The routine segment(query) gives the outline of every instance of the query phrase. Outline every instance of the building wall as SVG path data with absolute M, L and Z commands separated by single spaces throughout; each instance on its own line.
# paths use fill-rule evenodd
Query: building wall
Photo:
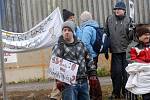
M 62 10 L 64 8 L 74 12 L 77 18 L 77 22 L 79 21 L 79 17 L 82 11 L 86 10 L 90 11 L 93 15 L 93 16 L 99 23 L 103 25 L 108 15 L 112 14 L 112 10 L 116 1 L 116 0 L 1 0 L 1 10 L 3 10 L 3 15 L 1 15 L 2 19 L 2 25 L 3 29 L 10 31 L 20 32 L 24 32 L 28 30 L 34 26 L 47 16 L 57 7 L 58 7 Z M 150 23 L 150 0 L 133 0 L 135 3 L 135 22 L 138 23 Z M 127 14 L 128 12 L 128 6 L 129 0 L 124 0 L 127 6 Z

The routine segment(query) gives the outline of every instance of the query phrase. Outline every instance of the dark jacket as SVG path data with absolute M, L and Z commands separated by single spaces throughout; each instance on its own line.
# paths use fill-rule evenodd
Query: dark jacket
M 77 76 L 76 78 L 78 79 L 87 78 L 87 73 L 90 74 L 96 74 L 96 68 L 94 65 L 92 68 L 93 62 L 93 60 L 87 52 L 85 46 L 84 48 L 84 44 L 74 36 L 75 40 L 73 43 L 71 43 L 67 44 L 64 40 L 62 36 L 61 35 L 58 41 L 58 44 L 55 45 L 52 51 L 52 55 L 54 55 L 62 58 L 72 62 L 75 63 L 79 64 L 78 73 L 77 71 Z M 87 57 L 88 55 L 89 59 L 87 63 L 88 63 L 86 67 L 86 64 L 85 57 Z
M 131 22 L 130 16 L 129 18 L 126 14 L 122 19 L 118 19 L 114 14 L 112 15 L 107 18 L 106 25 L 106 30 L 108 34 L 109 37 L 110 35 L 110 52 L 113 53 L 119 53 L 126 52 L 127 47 L 131 40 L 132 40 L 133 36 L 133 34 L 129 32 L 129 26 Z

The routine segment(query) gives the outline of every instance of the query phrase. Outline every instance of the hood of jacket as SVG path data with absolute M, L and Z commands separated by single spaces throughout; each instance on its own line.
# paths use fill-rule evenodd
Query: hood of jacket
M 98 23 L 96 21 L 92 20 L 88 20 L 88 21 L 81 23 L 80 27 L 81 29 L 81 31 L 84 27 L 89 26 L 95 27 L 99 27 Z

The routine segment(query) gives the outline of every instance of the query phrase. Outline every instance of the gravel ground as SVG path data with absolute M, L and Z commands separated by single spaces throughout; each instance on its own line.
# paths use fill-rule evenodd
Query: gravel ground
M 54 85 L 54 80 L 52 80 L 48 82 L 42 82 L 44 83 L 39 82 L 33 83 L 28 83 L 24 84 L 20 83 L 14 84 L 10 84 L 6 86 L 7 90 L 7 94 L 8 100 L 51 100 L 50 97 L 51 93 L 51 89 L 55 84 Z M 108 100 L 108 97 L 106 96 L 110 95 L 111 91 L 111 81 L 110 77 L 99 77 L 101 83 L 103 94 L 103 100 Z M 0 100 L 3 100 L 2 92 L 2 88 L 0 88 Z
M 52 88 L 54 84 L 53 83 L 54 80 L 52 80 L 50 81 L 45 83 L 41 82 L 42 83 L 38 82 L 34 83 L 30 83 L 22 84 L 24 83 L 13 84 L 7 85 L 6 88 L 8 92 L 17 91 L 30 91 L 34 90 L 32 91 L 37 90 L 37 91 L 40 90 L 45 90 L 49 88 Z M 101 85 L 102 86 L 106 85 L 110 85 L 111 84 L 111 80 L 110 77 L 99 77 L 99 78 Z M 2 92 L 2 88 L 0 88 L 0 92 Z

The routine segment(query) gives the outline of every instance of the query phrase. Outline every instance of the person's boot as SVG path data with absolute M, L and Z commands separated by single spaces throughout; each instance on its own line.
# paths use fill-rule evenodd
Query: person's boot
M 115 100 L 120 99 L 120 95 L 117 95 L 113 94 L 107 98 L 109 99 L 107 100 Z

